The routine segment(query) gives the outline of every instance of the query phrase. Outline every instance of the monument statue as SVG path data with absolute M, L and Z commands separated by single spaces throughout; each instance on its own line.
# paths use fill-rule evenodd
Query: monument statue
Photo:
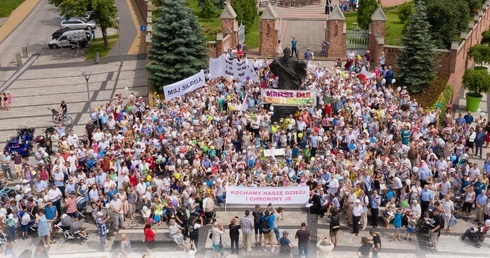
M 301 61 L 298 59 L 294 60 L 291 56 L 291 52 L 290 48 L 285 48 L 283 51 L 284 55 L 275 59 L 270 65 L 270 69 L 273 74 L 279 77 L 278 88 L 281 89 L 294 90 L 298 90 L 303 81 L 306 76 L 306 70 L 307 66 L 305 62 Z

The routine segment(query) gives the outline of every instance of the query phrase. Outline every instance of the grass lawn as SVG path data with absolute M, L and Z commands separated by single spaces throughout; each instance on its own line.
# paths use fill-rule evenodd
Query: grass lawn
M 99 51 L 100 57 L 104 57 L 108 55 L 112 48 L 115 44 L 117 40 L 118 36 L 119 35 L 110 35 L 112 36 L 108 36 L 109 47 L 108 45 L 107 49 L 105 46 L 102 38 L 99 38 L 91 42 L 91 45 L 87 52 L 86 59 L 87 60 L 94 59 L 97 51 L 98 53 Z
M 23 0 L 0 0 L 0 17 L 8 17 L 11 13 L 14 10 L 21 4 L 25 1 Z
M 402 36 L 403 25 L 400 21 L 398 17 L 398 6 L 391 7 L 387 7 L 382 9 L 387 17 L 386 28 L 385 40 L 387 45 L 400 45 L 400 43 Z M 357 12 L 348 12 L 344 13 L 346 25 L 347 25 L 347 30 L 351 30 L 356 28 L 357 18 Z

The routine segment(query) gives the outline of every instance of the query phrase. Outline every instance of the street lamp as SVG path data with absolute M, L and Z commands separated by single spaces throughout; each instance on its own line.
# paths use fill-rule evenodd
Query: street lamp
M 122 66 L 122 57 L 121 42 L 120 44 L 121 40 L 121 36 L 120 25 L 121 18 L 119 16 L 115 18 L 117 19 L 116 20 L 118 25 L 118 44 L 119 50 L 120 62 L 120 66 Z
M 86 83 L 87 92 L 89 107 L 89 117 L 91 120 L 91 100 L 89 88 L 89 80 L 92 73 L 91 71 L 83 71 L 81 75 L 85 77 Z

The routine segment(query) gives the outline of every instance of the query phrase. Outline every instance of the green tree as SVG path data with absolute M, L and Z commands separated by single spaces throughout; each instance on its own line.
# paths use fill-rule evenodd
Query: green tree
M 406 24 L 409 20 L 414 11 L 414 3 L 412 2 L 407 2 L 401 5 L 398 13 L 398 17 L 403 24 Z
M 407 85 L 409 90 L 412 92 L 419 92 L 424 91 L 427 86 L 433 81 L 436 75 L 436 59 L 435 54 L 433 51 L 434 45 L 429 35 L 429 31 L 430 25 L 427 20 L 427 16 L 425 4 L 423 0 L 419 0 L 414 12 L 407 25 L 402 38 L 401 43 L 404 47 L 401 51 L 396 60 L 399 78 L 402 85 Z
M 244 0 L 232 0 L 231 3 L 232 6 L 237 15 L 237 21 L 243 23 L 246 27 L 247 28 L 252 28 L 254 23 L 257 21 L 258 13 L 257 7 L 257 3 L 256 1 Z
M 490 45 L 490 30 L 487 30 L 482 33 L 482 37 L 481 44 L 483 44 Z
M 432 14 L 428 16 L 428 21 L 431 25 L 429 30 L 433 40 L 437 48 L 446 49 L 450 49 L 453 41 L 457 41 L 461 33 L 467 29 L 468 23 L 470 16 L 470 10 L 466 0 L 427 0 L 426 4 L 427 6 L 427 13 Z
M 464 74 L 463 77 L 463 87 L 468 90 L 470 95 L 476 97 L 481 97 L 483 93 L 487 93 L 489 91 L 490 83 L 490 75 L 488 75 L 488 73 L 487 69 L 477 70 L 471 69 L 467 69 Z
M 199 12 L 199 16 L 200 18 L 209 19 L 217 17 L 218 13 L 217 14 L 217 9 L 213 1 L 211 0 L 205 0 L 205 4 L 204 4 L 200 13 Z
M 67 18 L 78 17 L 83 17 L 88 10 L 92 10 L 93 12 L 90 18 L 95 20 L 100 27 L 102 31 L 104 43 L 107 49 L 108 46 L 107 33 L 107 28 L 116 28 L 117 24 L 115 19 L 117 15 L 118 10 L 115 4 L 114 0 L 87 0 L 83 1 L 71 0 L 49 0 L 49 3 L 57 7 L 60 14 L 66 16 Z
M 359 5 L 357 11 L 357 20 L 358 26 L 362 29 L 368 29 L 371 21 L 371 17 L 379 4 L 380 6 L 380 2 L 376 0 L 361 0 L 363 1 L 359 1 Z
M 483 63 L 488 62 L 490 62 L 490 46 L 486 45 L 478 44 L 469 48 L 468 52 L 468 56 L 473 59 L 475 63 L 480 64 L 480 67 L 483 67 Z
M 154 30 L 151 43 L 151 47 L 148 56 L 150 63 L 146 68 L 150 73 L 149 78 L 152 83 L 157 87 L 165 86 L 186 78 L 197 73 L 207 65 L 206 47 L 197 18 L 185 4 L 184 0 L 163 0 L 163 4 L 160 8 L 160 14 L 155 21 Z

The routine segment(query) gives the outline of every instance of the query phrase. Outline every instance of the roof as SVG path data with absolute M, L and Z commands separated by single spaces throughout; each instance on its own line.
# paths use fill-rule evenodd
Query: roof
M 374 12 L 371 17 L 371 20 L 374 21 L 387 21 L 387 18 L 383 10 L 379 4 L 377 8 Z
M 333 9 L 328 18 L 328 20 L 340 20 L 344 21 L 345 19 L 345 17 L 339 5 L 335 5 Z
M 261 19 L 270 20 L 274 20 L 278 18 L 278 16 L 275 11 L 271 4 L 269 2 L 261 17 Z
M 230 3 L 227 3 L 221 15 L 220 16 L 221 19 L 235 19 L 237 16 L 236 12 L 235 12 Z

